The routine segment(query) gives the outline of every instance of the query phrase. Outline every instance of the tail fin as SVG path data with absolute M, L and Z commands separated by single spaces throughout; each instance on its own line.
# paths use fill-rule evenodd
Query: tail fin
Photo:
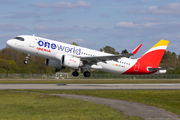
M 161 40 L 149 50 L 142 56 L 137 60 L 144 62 L 152 67 L 158 68 L 159 65 L 166 49 L 168 45 L 169 41 L 165 40 Z

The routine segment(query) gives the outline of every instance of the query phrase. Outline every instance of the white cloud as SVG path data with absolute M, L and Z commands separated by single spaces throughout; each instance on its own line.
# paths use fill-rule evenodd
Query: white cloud
M 160 21 L 158 19 L 151 17 L 145 17 L 141 19 L 148 22 L 155 22 Z
M 164 35 L 176 34 L 177 33 L 180 31 L 180 22 L 161 22 L 163 23 L 156 22 L 150 23 L 152 22 L 145 23 L 141 23 L 125 22 L 120 22 L 115 25 L 116 30 L 117 29 L 119 29 L 119 30 L 115 35 L 114 33 L 114 37 L 120 38 L 133 37 L 141 37 L 145 38 L 159 35 L 163 36 Z
M 149 28 L 153 28 L 162 23 L 150 23 L 152 22 L 145 23 L 140 23 L 126 22 L 120 22 L 116 24 L 115 28 L 131 28 L 136 29 Z
M 89 32 L 96 33 L 104 30 L 104 28 L 100 27 L 95 28 L 83 27 L 74 26 L 68 27 L 60 27 L 56 26 L 58 27 L 52 26 L 48 27 L 44 26 L 36 26 L 35 28 L 34 26 L 34 31 L 39 32 L 43 32 L 44 33 L 45 32 L 52 33 L 67 32 Z
M 38 19 L 34 21 L 37 22 L 42 23 L 45 22 L 55 22 L 55 20 L 51 19 L 46 20 L 42 19 Z
M 15 13 L 11 15 L 2 16 L 0 17 L 9 18 L 14 18 L 18 19 L 27 18 L 38 18 L 42 16 L 43 16 L 47 15 L 45 16 L 50 15 L 48 13 L 42 14 L 44 13 L 39 13 L 28 11 L 18 11 L 20 12 L 15 12 Z
M 5 24 L 0 24 L 0 31 L 20 31 L 27 30 L 27 28 L 23 26 L 19 25 Z
M 131 13 L 146 14 L 158 14 L 173 15 L 180 15 L 180 11 L 179 13 L 180 9 L 180 3 L 170 3 L 172 4 L 168 4 L 160 6 L 150 6 L 147 11 L 146 9 L 141 10 L 137 9 L 139 10 L 131 10 L 125 12 L 127 13 Z
M 92 6 L 93 5 L 89 2 L 82 1 L 78 1 L 74 3 L 70 2 L 66 2 L 62 1 L 61 2 L 57 2 L 48 4 L 44 3 L 37 3 L 33 5 L 34 7 L 43 8 L 56 8 L 60 9 L 71 8 L 88 8 Z
M 33 29 L 36 31 L 41 32 L 50 32 L 50 33 L 54 32 L 52 33 L 57 32 L 66 32 L 79 31 L 83 31 L 83 29 L 78 27 L 79 26 L 65 27 L 51 27 L 41 26 L 37 26 Z
M 0 0 L 0 4 L 12 4 L 17 3 L 17 1 L 11 0 Z
M 161 22 L 153 22 L 141 23 L 125 22 L 120 22 L 116 24 L 115 27 L 115 28 L 124 29 L 124 28 L 131 29 L 160 29 L 175 30 L 180 30 L 180 22 L 168 22 L 170 23 L 163 22 L 159 23 Z

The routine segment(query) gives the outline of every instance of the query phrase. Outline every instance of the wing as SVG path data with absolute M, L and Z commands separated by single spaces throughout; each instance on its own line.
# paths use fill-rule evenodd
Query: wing
M 98 56 L 90 57 L 92 56 L 85 57 L 81 57 L 81 60 L 86 63 L 91 64 L 91 65 L 101 61 L 104 62 L 108 60 L 116 60 L 122 57 L 128 57 L 132 56 L 137 53 L 137 52 L 140 48 L 142 45 L 141 43 L 140 45 L 135 48 L 132 52 L 128 54 L 115 55 L 111 54 L 113 55 L 102 56 Z

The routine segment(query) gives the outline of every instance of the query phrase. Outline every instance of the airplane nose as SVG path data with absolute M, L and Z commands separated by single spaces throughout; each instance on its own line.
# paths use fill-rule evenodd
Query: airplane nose
M 9 39 L 6 43 L 9 48 L 10 45 L 10 41 Z
M 8 47 L 12 47 L 14 43 L 13 40 L 8 40 L 6 43 Z

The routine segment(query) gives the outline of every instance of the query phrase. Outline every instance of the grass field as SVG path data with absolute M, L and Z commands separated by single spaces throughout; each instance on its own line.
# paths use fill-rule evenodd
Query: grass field
M 118 99 L 132 101 L 143 103 L 150 105 L 156 106 L 164 109 L 168 111 L 171 111 L 180 115 L 180 90 L 31 90 L 29 91 L 34 91 L 42 93 L 50 93 L 69 94 L 73 94 L 84 95 L 101 97 L 105 98 Z
M 77 80 L 79 79 L 73 80 L 32 80 L 34 79 L 30 80 L 17 80 L 19 79 L 15 80 L 10 80 L 6 79 L 8 80 L 0 80 L 0 84 L 148 84 L 152 83 L 150 84 L 163 83 L 180 83 L 180 80 L 151 80 L 147 79 L 131 80 L 132 79 L 128 80 L 115 79 L 113 80 L 105 80 L 101 79 L 101 80 L 96 79 L 92 80 L 87 79 L 85 80 Z
M 84 101 L 82 100 L 70 99 L 59 97 L 45 95 L 35 94 L 27 92 L 18 92 L 7 90 L 1 90 L 0 93 L 0 119 L 3 120 L 107 120 L 138 120 L 142 120 L 141 118 L 133 116 L 127 116 L 109 107 L 89 102 Z
M 27 92 L 14 92 L 18 90 L 0 90 L 0 120 L 16 120 L 16 119 L 20 120 L 29 119 L 27 120 L 36 119 L 40 120 L 56 119 L 63 119 L 72 120 L 87 119 L 92 120 L 96 119 L 101 120 L 108 119 L 112 120 L 116 119 L 127 120 L 142 120 L 141 118 L 133 116 L 127 116 L 122 114 L 122 113 L 110 108 L 106 106 L 100 105 L 93 103 L 87 102 L 80 100 L 70 99 L 59 97 L 50 96 L 31 93 L 29 92 L 50 93 L 69 94 L 73 94 L 93 96 L 115 99 L 119 99 L 138 102 L 156 106 L 175 113 L 180 114 L 180 90 L 26 90 Z M 144 84 L 153 83 L 180 83 L 180 80 L 0 80 L 0 84 Z M 20 91 L 25 91 L 24 89 Z

